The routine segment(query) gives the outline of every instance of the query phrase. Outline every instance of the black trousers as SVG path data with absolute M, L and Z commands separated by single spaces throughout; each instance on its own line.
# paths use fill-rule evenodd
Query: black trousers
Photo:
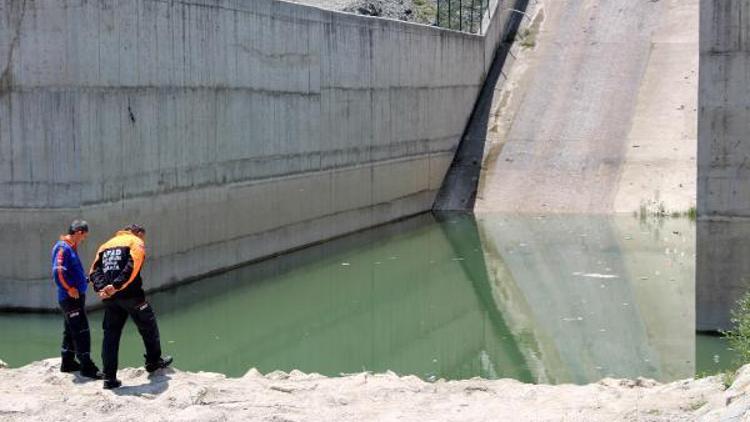
M 121 334 L 128 317 L 133 320 L 142 338 L 146 352 L 146 363 L 157 361 L 161 356 L 160 337 L 155 315 L 150 304 L 143 298 L 114 298 L 103 300 L 105 308 L 103 327 L 104 332 L 102 353 L 103 371 L 106 379 L 115 379 L 118 366 L 118 357 Z
M 79 299 L 69 297 L 59 302 L 64 318 L 64 325 L 63 338 L 61 350 L 62 357 L 66 359 L 72 359 L 75 355 L 82 364 L 90 360 L 90 348 L 91 344 L 89 324 L 85 309 L 85 294 L 80 294 Z

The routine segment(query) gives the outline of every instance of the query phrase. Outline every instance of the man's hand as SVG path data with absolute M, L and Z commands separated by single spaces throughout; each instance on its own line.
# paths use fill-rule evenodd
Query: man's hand
M 98 292 L 100 298 L 105 299 L 109 298 L 110 297 L 114 294 L 115 294 L 117 290 L 116 289 L 113 285 L 109 284 L 110 285 L 106 285 L 103 289 Z
M 77 289 L 73 287 L 71 287 L 71 288 L 67 290 L 68 296 L 74 299 L 78 299 L 80 295 Z

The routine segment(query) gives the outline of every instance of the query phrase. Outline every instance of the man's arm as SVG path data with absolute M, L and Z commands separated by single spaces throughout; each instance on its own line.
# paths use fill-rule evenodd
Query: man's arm
M 134 260 L 132 254 L 128 259 L 128 261 L 121 271 L 112 283 L 113 287 L 118 290 L 121 290 L 127 281 L 130 280 L 133 275 L 134 267 Z
M 106 280 L 103 273 L 101 263 L 100 257 L 100 253 L 97 253 L 94 262 L 91 267 L 89 276 L 89 280 L 92 284 L 94 290 L 97 292 L 101 291 L 106 285 Z
M 66 264 L 67 259 L 69 259 L 69 254 L 64 247 L 59 247 L 54 259 L 53 276 L 56 283 L 59 287 L 66 291 L 69 297 L 74 298 L 79 298 L 79 291 L 69 283 L 66 277 L 68 270 Z
M 145 259 L 145 246 L 141 240 L 137 240 L 130 245 L 129 250 L 130 256 L 124 268 L 112 284 L 117 291 L 125 289 L 136 277 L 140 271 Z

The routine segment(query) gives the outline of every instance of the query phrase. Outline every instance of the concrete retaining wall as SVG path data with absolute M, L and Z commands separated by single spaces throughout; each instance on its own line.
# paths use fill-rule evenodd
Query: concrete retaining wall
M 700 217 L 750 217 L 750 143 L 747 138 L 750 133 L 750 35 L 750 0 L 701 0 L 699 110 L 698 175 L 698 213 Z
M 727 330 L 732 328 L 730 310 L 735 307 L 735 303 L 750 287 L 748 274 L 749 266 L 747 259 L 750 209 L 750 121 L 750 6 L 750 0 L 701 0 L 698 147 L 698 196 L 697 211 L 700 219 L 697 230 L 696 267 L 697 329 L 702 330 Z
M 429 209 L 452 157 L 510 13 L 500 0 L 486 37 L 394 21 L 362 17 L 269 0 L 173 0 L 0 0 L 0 239 L 7 249 L 0 257 L 0 308 L 52 308 L 55 304 L 49 277 L 49 249 L 72 218 L 85 217 L 94 229 L 82 253 L 87 266 L 97 245 L 127 222 L 141 222 L 148 228 L 146 282 L 153 289 Z

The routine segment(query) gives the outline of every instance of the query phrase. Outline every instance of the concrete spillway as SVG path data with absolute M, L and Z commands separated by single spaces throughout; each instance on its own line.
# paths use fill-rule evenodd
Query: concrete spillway
M 628 1 L 548 1 L 536 2 L 535 10 L 530 10 L 526 32 L 514 48 L 515 62 L 500 81 L 501 85 L 493 94 L 493 103 L 485 130 L 487 141 L 475 210 L 480 213 L 498 211 L 525 212 L 634 212 L 644 207 L 656 211 L 686 211 L 695 204 L 697 85 L 698 51 L 698 0 Z

